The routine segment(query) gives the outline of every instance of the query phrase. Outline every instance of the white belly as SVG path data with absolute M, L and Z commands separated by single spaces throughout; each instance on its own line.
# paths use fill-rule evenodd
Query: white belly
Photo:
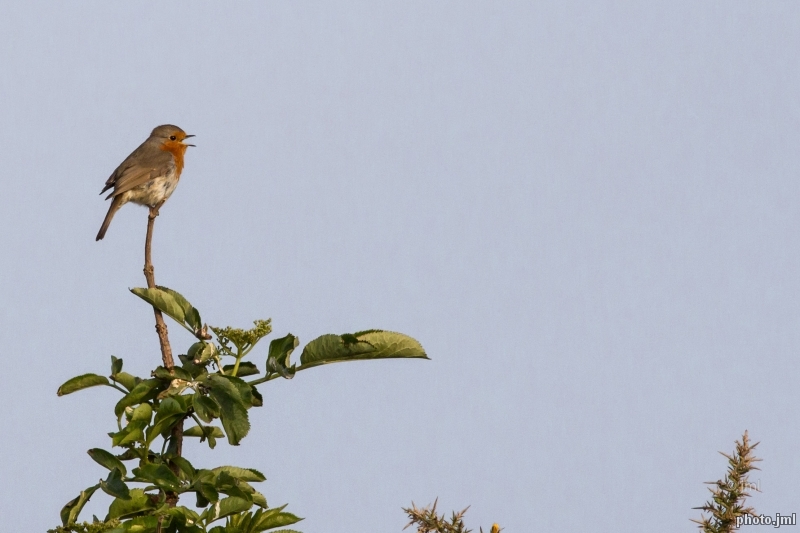
M 151 179 L 147 182 L 125 193 L 125 202 L 129 201 L 141 205 L 154 206 L 168 199 L 174 191 L 177 186 L 179 179 L 174 170 L 165 175 Z

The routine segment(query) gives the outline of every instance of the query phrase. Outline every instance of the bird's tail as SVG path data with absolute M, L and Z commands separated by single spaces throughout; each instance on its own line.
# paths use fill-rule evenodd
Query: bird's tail
M 123 204 L 122 198 L 119 196 L 113 197 L 113 199 L 106 216 L 98 233 L 96 237 L 96 241 L 103 239 L 110 224 L 115 214 L 120 208 Z

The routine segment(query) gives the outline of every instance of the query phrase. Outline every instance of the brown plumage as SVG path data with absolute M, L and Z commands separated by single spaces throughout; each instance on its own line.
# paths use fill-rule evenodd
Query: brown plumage
M 184 155 L 187 147 L 193 145 L 182 142 L 193 135 L 187 135 L 181 128 L 171 125 L 163 125 L 155 128 L 147 139 L 122 162 L 107 180 L 101 194 L 114 187 L 106 199 L 113 199 L 96 239 L 100 240 L 104 237 L 114 215 L 123 205 L 129 202 L 152 207 L 158 206 L 168 199 L 178 184 L 184 164 Z

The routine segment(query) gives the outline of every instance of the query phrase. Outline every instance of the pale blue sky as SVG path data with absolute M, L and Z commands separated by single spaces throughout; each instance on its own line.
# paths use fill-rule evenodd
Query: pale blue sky
M 0 531 L 42 531 L 57 524 L 60 507 L 104 474 L 84 451 L 110 445 L 115 391 L 99 389 L 57 399 L 57 385 L 77 373 L 107 371 L 110 354 L 123 358 L 129 370 L 145 374 L 159 359 L 150 310 L 126 289 L 144 284 L 141 269 L 146 210 L 131 205 L 119 211 L 104 241 L 93 241 L 108 206 L 98 194 L 110 172 L 160 123 L 173 123 L 196 135 L 180 185 L 157 222 L 154 253 L 157 281 L 184 293 L 213 325 L 247 326 L 254 318 L 273 317 L 276 334 L 295 333 L 304 342 L 324 333 L 379 328 L 402 331 L 420 340 L 433 361 L 392 361 L 322 367 L 261 387 L 267 406 L 250 412 L 254 429 L 239 448 L 186 446 L 197 465 L 235 464 L 263 470 L 267 499 L 307 518 L 298 527 L 306 533 L 399 532 L 406 522 L 400 506 L 439 499 L 442 510 L 472 506 L 466 521 L 475 528 L 497 521 L 509 532 L 687 530 L 708 493 L 702 483 L 723 475 L 724 457 L 745 428 L 759 441 L 761 494 L 751 500 L 764 514 L 798 512 L 798 347 L 800 343 L 800 97 L 800 6 L 795 2 L 452 2 L 66 3 L 29 1 L 0 4 L 0 165 L 5 194 L 0 199 L 0 312 L 5 379 L 0 391 Z M 192 339 L 172 325 L 175 351 L 184 351 Z M 100 493 L 86 515 L 102 512 Z

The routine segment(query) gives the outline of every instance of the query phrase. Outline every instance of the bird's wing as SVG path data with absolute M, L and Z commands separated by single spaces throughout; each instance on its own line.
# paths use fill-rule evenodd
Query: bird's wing
M 175 165 L 172 155 L 168 152 L 160 150 L 148 150 L 152 155 L 145 157 L 137 148 L 115 171 L 106 183 L 106 191 L 113 185 L 114 189 L 108 198 L 119 195 L 145 183 L 149 180 L 156 177 L 166 175 Z M 134 155 L 138 161 L 133 163 Z
M 115 186 L 120 177 L 121 177 L 134 166 L 136 161 L 142 160 L 142 156 L 148 152 L 149 148 L 148 139 L 139 146 L 115 169 L 105 183 L 105 185 L 100 194 L 101 194 Z
M 126 159 L 111 175 L 107 180 L 104 187 L 99 194 L 103 194 L 114 186 L 119 176 L 123 174 L 126 169 L 130 168 L 130 164 L 125 165 L 129 161 Z

